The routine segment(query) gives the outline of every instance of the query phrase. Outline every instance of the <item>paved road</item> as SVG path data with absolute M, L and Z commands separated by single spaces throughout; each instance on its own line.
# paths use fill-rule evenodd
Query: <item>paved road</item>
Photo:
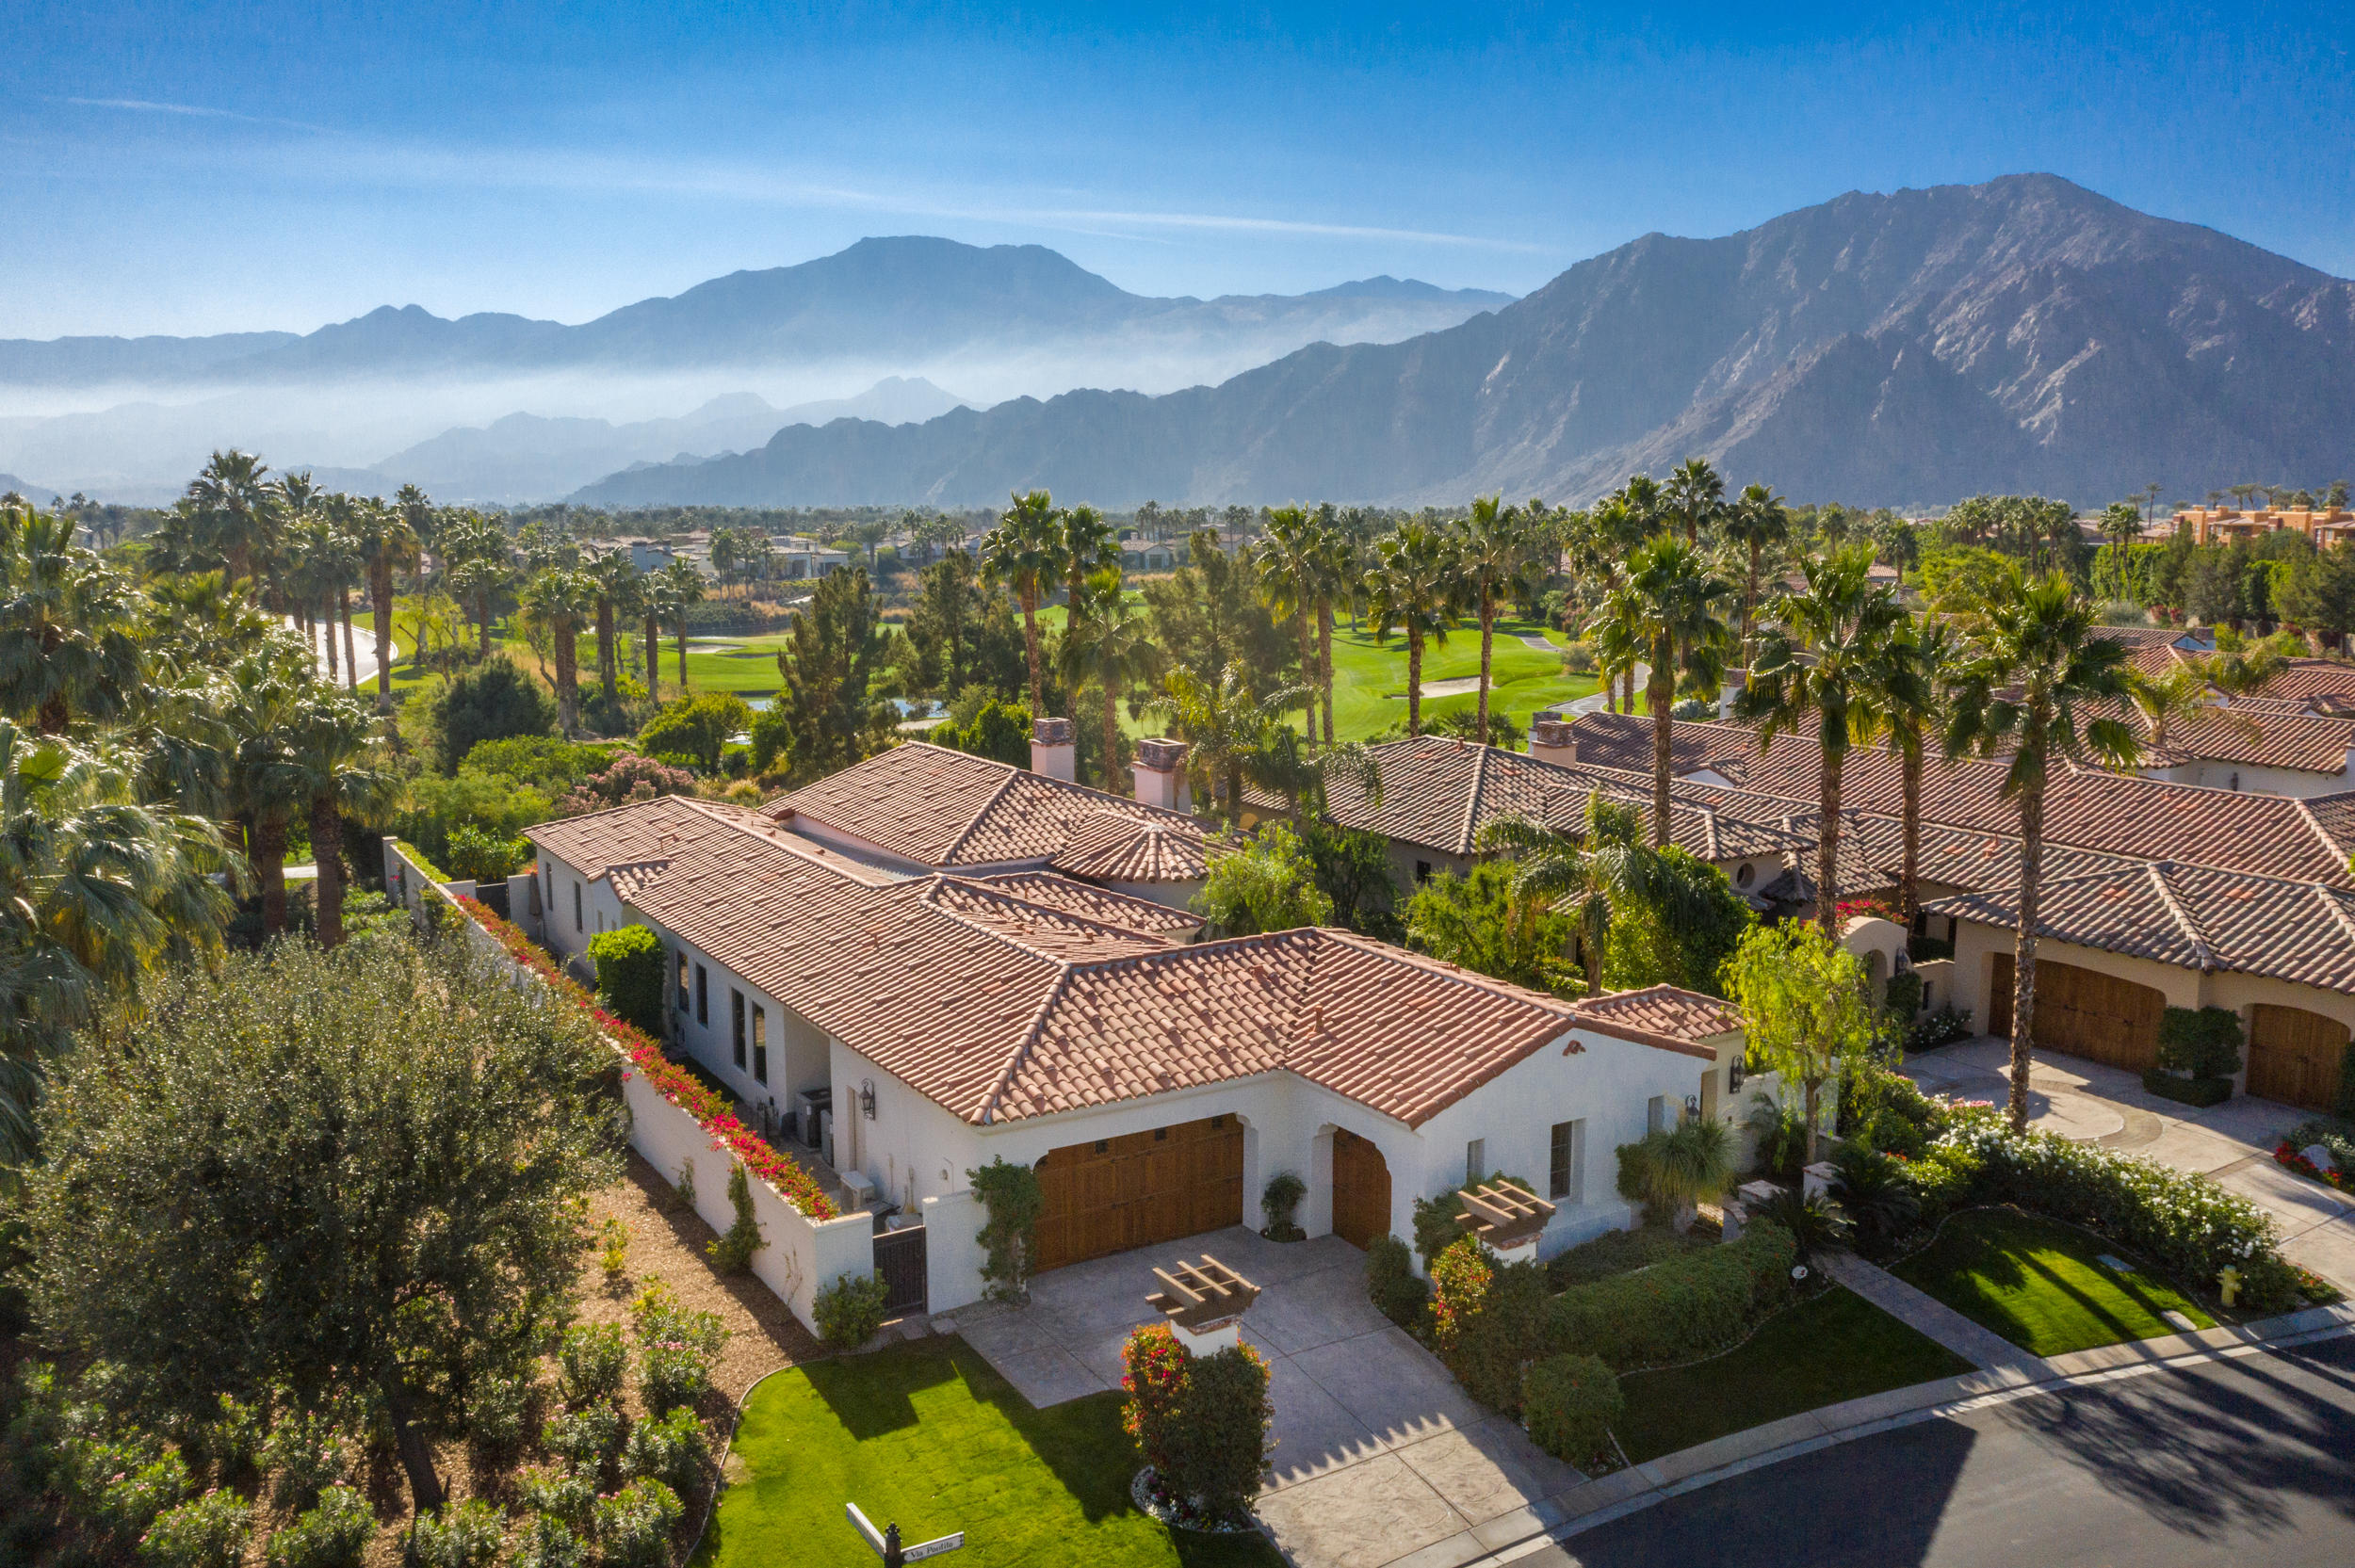
M 1739 1565 L 1743 1568 L 2044 1568 L 2048 1565 L 2119 1564 L 2146 1568 L 2233 1563 L 2280 1568 L 2355 1562 L 2355 1337 L 2040 1395 L 1840 1445 L 1685 1494 L 1518 1560 L 1517 1568 Z

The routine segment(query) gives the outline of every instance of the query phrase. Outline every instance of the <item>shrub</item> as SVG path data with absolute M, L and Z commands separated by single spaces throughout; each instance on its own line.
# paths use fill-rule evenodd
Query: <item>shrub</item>
M 1916 963 L 1953 959 L 1954 946 L 1950 940 L 1916 934 L 1908 938 L 1908 956 Z
M 558 1517 L 544 1511 L 529 1514 L 516 1532 L 516 1543 L 512 1568 L 586 1568 L 589 1555 L 587 1546 L 570 1526 Z
M 1906 1036 L 1906 1047 L 1908 1052 L 1933 1049 L 1971 1037 L 1973 1011 L 1947 1004 L 1940 1007 L 1914 1022 Z
M 560 1465 L 539 1465 L 525 1470 L 517 1479 L 517 1495 L 526 1508 L 544 1517 L 559 1521 L 575 1530 L 587 1528 L 596 1495 L 596 1477 Z
M 553 701 L 514 659 L 496 654 L 475 668 L 456 674 L 431 702 L 432 723 L 439 736 L 439 758 L 443 773 L 455 775 L 461 763 L 479 742 L 513 736 L 544 736 L 551 732 L 557 716 Z
M 428 1515 L 418 1517 L 408 1535 L 408 1551 L 417 1568 L 489 1568 L 498 1555 L 504 1534 L 502 1514 L 493 1505 L 479 1498 L 446 1508 L 439 1516 Z
M 1486 1406 L 1509 1412 L 1519 1410 L 1524 1367 L 1533 1357 L 1542 1354 L 1549 1293 L 1544 1269 L 1533 1262 L 1496 1266 L 1475 1308 L 1460 1319 L 1447 1365 L 1469 1393 Z
M 598 1253 L 601 1270 L 609 1288 L 620 1285 L 626 1277 L 631 1229 L 625 1220 L 609 1216 L 598 1226 Z
M 651 1478 L 661 1481 L 682 1497 L 697 1491 L 711 1454 L 703 1422 L 690 1410 L 681 1407 L 659 1418 L 640 1421 L 632 1429 L 623 1455 L 623 1473 L 630 1479 Z
M 1900 1173 L 1915 1192 L 1919 1222 L 1929 1226 L 1938 1223 L 1956 1208 L 1966 1204 L 1978 1180 L 1983 1162 L 1974 1151 L 1944 1142 L 1932 1144 L 1920 1157 L 1904 1162 Z
M 317 1504 L 289 1526 L 277 1531 L 268 1542 L 266 1555 L 267 1568 L 359 1568 L 363 1554 L 376 1528 L 375 1516 L 360 1494 L 349 1487 L 336 1484 L 322 1491 Z
M 991 1300 L 1018 1301 L 1027 1299 L 1036 1222 L 1043 1208 L 1043 1197 L 1035 1173 L 1030 1166 L 1006 1162 L 1000 1156 L 987 1166 L 966 1172 L 975 1195 L 983 1202 L 990 1218 L 976 1237 L 986 1251 L 981 1277 L 990 1282 L 986 1291 Z
M 1624 1401 L 1616 1375 L 1601 1360 L 1590 1355 L 1562 1354 L 1535 1363 L 1525 1371 L 1521 1403 L 1530 1437 L 1542 1448 L 1571 1464 L 1590 1468 L 1609 1452 L 1609 1428 L 1623 1414 Z
M 1556 1290 L 1647 1267 L 1691 1250 L 1700 1242 L 1662 1226 L 1644 1226 L 1629 1230 L 1610 1231 L 1559 1253 L 1544 1265 L 1548 1283 Z
M 1459 1335 L 1480 1309 L 1495 1272 L 1494 1258 L 1475 1237 L 1464 1237 L 1441 1251 L 1429 1266 L 1432 1289 L 1431 1312 L 1435 1345 L 1443 1360 L 1454 1350 Z
M 1124 1343 L 1122 1389 L 1129 1395 L 1123 1409 L 1123 1428 L 1135 1442 L 1143 1462 L 1166 1478 L 1174 1473 L 1172 1447 L 1178 1409 L 1191 1358 L 1165 1322 L 1137 1326 Z
M 1908 969 L 1892 975 L 1886 984 L 1882 1004 L 1884 1010 L 1895 1023 L 1900 1032 L 1909 1028 L 1920 1010 L 1924 989 L 1923 981 L 1918 972 Z
M 455 877 L 482 882 L 504 881 L 535 857 L 532 844 L 527 837 L 503 837 L 470 821 L 452 826 L 446 837 L 443 859 Z
M 822 1341 L 835 1350 L 853 1350 L 872 1339 L 883 1324 L 886 1288 L 879 1273 L 862 1276 L 847 1272 L 818 1291 L 813 1301 L 813 1319 Z
M 117 1443 L 89 1438 L 69 1439 L 62 1462 L 71 1510 L 97 1531 L 127 1544 L 143 1536 L 162 1512 L 186 1499 L 192 1488 L 185 1461 L 176 1450 L 166 1448 L 154 1438 L 142 1434 Z
M 611 1496 L 599 1498 L 594 1507 L 594 1532 L 598 1544 L 601 1568 L 669 1568 L 670 1551 L 669 1537 L 685 1511 L 676 1494 L 660 1480 L 643 1478 L 632 1481 Z
M 2143 1073 L 2142 1082 L 2146 1091 L 2174 1102 L 2201 1107 L 2220 1104 L 2231 1097 L 2233 1091 L 2231 1078 L 2216 1076 L 2186 1076 L 2159 1068 L 2153 1068 Z
M 596 994 L 604 1010 L 651 1035 L 659 1036 L 664 1023 L 666 953 L 662 942 L 649 927 L 630 925 L 593 936 L 587 950 L 595 967 Z
M 654 759 L 626 752 L 615 757 L 603 770 L 584 780 L 553 804 L 553 814 L 559 817 L 579 816 L 664 796 L 694 794 L 694 775 L 686 768 L 667 766 Z
M 683 1309 L 668 1285 L 657 1280 L 642 1291 L 631 1306 L 634 1330 L 641 1350 L 640 1387 L 648 1409 L 659 1415 L 678 1406 L 698 1402 L 709 1389 L 710 1370 L 730 1334 L 716 1313 Z
M 530 1416 L 538 1397 L 537 1381 L 527 1372 L 513 1375 L 483 1374 L 474 1379 L 465 1397 L 466 1431 L 477 1447 L 486 1455 L 510 1456 L 519 1448 L 530 1428 Z
M 2300 1151 L 2318 1143 L 2329 1152 L 2341 1172 L 2355 1175 L 2355 1125 L 2337 1119 L 2315 1117 L 2303 1122 L 2284 1135 L 2284 1140 L 2293 1149 Z
M 271 1496 L 281 1509 L 300 1509 L 312 1506 L 323 1489 L 341 1480 L 347 1473 L 349 1458 L 343 1437 L 325 1416 L 304 1413 L 283 1417 L 268 1435 L 262 1447 L 261 1465 L 272 1475 Z
M 731 693 L 704 691 L 671 700 L 640 733 L 637 745 L 648 756 L 676 755 L 691 761 L 697 770 L 707 775 L 720 771 L 722 752 L 729 738 L 752 728 L 753 711 L 742 699 Z
M 205 1424 L 198 1435 L 197 1446 L 220 1478 L 242 1473 L 257 1462 L 266 1433 L 263 1409 L 225 1394 L 219 1396 L 217 1419 Z
M 1903 1173 L 1903 1163 L 1875 1150 L 1851 1144 L 1835 1152 L 1832 1194 L 1854 1227 L 1859 1250 L 1880 1255 L 1890 1248 L 1918 1220 L 1921 1206 L 1919 1197 Z
M 707 1244 L 706 1251 L 723 1273 L 733 1274 L 748 1271 L 754 1253 L 768 1245 L 761 1234 L 750 1193 L 748 1179 L 743 1163 L 731 1161 L 728 1184 L 728 1195 L 734 1216 L 729 1231 Z
M 577 1325 L 564 1332 L 558 1354 L 560 1392 L 566 1406 L 576 1409 L 609 1402 L 619 1398 L 626 1369 L 627 1355 L 621 1330 L 615 1325 Z
M 139 1557 L 154 1568 L 235 1568 L 243 1554 L 251 1531 L 252 1509 L 239 1495 L 216 1489 L 160 1512 L 138 1543 Z
M 1754 1166 L 1761 1173 L 1784 1183 L 1796 1183 L 1808 1159 L 1810 1135 L 1802 1112 L 1783 1107 L 1763 1091 L 1754 1093 L 1746 1122 L 1754 1138 Z
M 624 1416 L 618 1406 L 607 1402 L 565 1413 L 551 1418 L 543 1428 L 543 1446 L 589 1478 L 598 1478 L 621 1452 L 624 1431 Z
M 1823 1190 L 1808 1191 L 1803 1184 L 1780 1188 L 1756 1210 L 1758 1217 L 1784 1231 L 1794 1239 L 1800 1259 L 1809 1260 L 1823 1253 L 1846 1247 L 1854 1231 L 1847 1215 Z
M 1366 1267 L 1369 1297 L 1379 1311 L 1389 1319 L 1413 1332 L 1425 1324 L 1430 1292 L 1429 1284 L 1413 1270 L 1412 1254 L 1405 1242 L 1389 1234 L 1374 1237 L 1368 1245 Z
M 1306 1183 L 1297 1172 L 1281 1170 L 1269 1179 L 1263 1190 L 1260 1204 L 1266 1223 L 1260 1234 L 1268 1239 L 1286 1242 L 1303 1239 L 1306 1234 L 1296 1222 L 1297 1206 L 1307 1194 Z
M 2237 1013 L 2216 1006 L 2192 1010 L 2168 1006 L 2163 1011 L 2157 1039 L 2157 1065 L 2162 1069 L 2194 1078 L 2228 1078 L 2240 1070 L 2243 1035 Z
M 68 1429 L 64 1401 L 53 1365 L 28 1361 L 19 1368 L 12 1400 L 13 1410 L 4 1435 L 7 1459 L 21 1489 L 30 1495 L 45 1492 L 57 1465 Z
M 1770 1221 L 1757 1221 L 1735 1242 L 1694 1251 L 1641 1270 L 1574 1286 L 1556 1296 L 1546 1311 L 1545 1342 L 1555 1352 L 1594 1355 L 1617 1369 L 1691 1360 L 1714 1351 L 1738 1335 L 1751 1319 L 1787 1300 L 1797 1248 L 1788 1233 Z
M 1731 1174 L 1731 1137 L 1726 1123 L 1713 1118 L 1692 1118 L 1617 1149 L 1617 1190 L 1621 1196 L 1643 1206 L 1648 1220 L 1677 1220 L 1680 1230 L 1690 1224 L 1690 1213 L 1697 1203 L 1715 1198 L 1725 1190 Z
M 1242 1344 L 1190 1360 L 1172 1435 L 1172 1484 L 1180 1492 L 1198 1500 L 1211 1513 L 1229 1518 L 1242 1513 L 1262 1485 L 1273 1410 L 1268 1365 L 1252 1346 Z

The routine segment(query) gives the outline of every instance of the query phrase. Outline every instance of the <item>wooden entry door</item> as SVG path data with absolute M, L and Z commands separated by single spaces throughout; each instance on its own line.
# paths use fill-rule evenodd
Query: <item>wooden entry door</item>
M 2138 1074 L 2155 1065 L 2158 1027 L 2167 1000 L 2161 991 L 2079 966 L 2040 959 L 2037 966 L 2037 994 L 2032 1044 L 2035 1048 L 2076 1055 Z M 2010 1034 L 2015 968 L 2012 953 L 1994 954 L 1990 1026 L 1991 1034 Z
M 1242 1219 L 1243 1128 L 1234 1116 L 1220 1116 L 1050 1151 L 1036 1167 L 1044 1204 L 1036 1230 L 1036 1269 L 1042 1270 L 1236 1224 Z
M 1375 1143 L 1338 1127 L 1332 1135 L 1333 1199 L 1333 1231 L 1344 1239 L 1360 1248 L 1391 1230 L 1391 1185 L 1385 1158 Z
M 2329 1017 L 2300 1009 L 2258 1003 L 2253 1009 L 2249 1039 L 2247 1085 L 2249 1093 L 2308 1108 L 2335 1109 L 2344 1057 L 2349 1038 L 2349 1027 Z

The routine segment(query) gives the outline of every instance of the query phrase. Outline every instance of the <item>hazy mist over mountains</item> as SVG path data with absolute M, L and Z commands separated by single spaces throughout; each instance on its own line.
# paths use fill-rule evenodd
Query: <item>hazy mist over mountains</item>
M 1132 295 L 1039 245 L 979 248 L 934 237 L 870 238 L 811 263 L 719 277 L 673 298 L 646 299 L 577 326 L 491 313 L 446 320 L 414 306 L 383 309 L 308 333 L 0 341 L 0 463 L 114 498 L 156 500 L 177 490 L 213 446 L 234 444 L 340 478 L 361 469 L 414 479 L 448 500 L 550 499 L 627 463 L 755 446 L 793 419 L 853 416 L 883 423 L 931 417 L 958 403 L 1107 384 L 1155 393 L 1226 377 L 1315 341 L 1390 342 L 1459 322 L 1512 297 L 1380 277 L 1302 295 L 1164 299 Z M 582 471 L 572 459 L 603 442 L 609 460 Z M 920 382 L 930 391 L 910 400 L 882 389 Z
M 1449 328 L 1390 345 L 1311 346 L 1221 383 L 1156 397 L 1096 390 L 957 411 L 921 425 L 836 424 L 783 429 L 762 449 L 713 462 L 618 474 L 578 493 L 580 502 L 987 503 L 1034 485 L 1112 505 L 1312 499 L 1438 504 L 1494 490 L 1576 502 L 1701 452 L 1735 485 L 1762 478 L 1793 497 L 1901 506 L 1943 503 L 1980 490 L 2035 491 L 2097 503 L 2155 479 L 2181 496 L 2238 477 L 2310 483 L 2355 469 L 2355 285 L 2208 229 L 2147 217 L 2052 175 L 2021 175 L 1972 186 L 1844 196 L 1719 239 L 1648 235 L 1572 267 L 1526 299 Z

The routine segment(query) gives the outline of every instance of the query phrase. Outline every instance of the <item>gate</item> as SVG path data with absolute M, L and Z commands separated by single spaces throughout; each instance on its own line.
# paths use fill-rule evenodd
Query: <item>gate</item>
M 919 1225 L 876 1235 L 872 1242 L 874 1265 L 885 1286 L 885 1317 L 889 1319 L 927 1311 L 928 1283 L 925 1227 Z

